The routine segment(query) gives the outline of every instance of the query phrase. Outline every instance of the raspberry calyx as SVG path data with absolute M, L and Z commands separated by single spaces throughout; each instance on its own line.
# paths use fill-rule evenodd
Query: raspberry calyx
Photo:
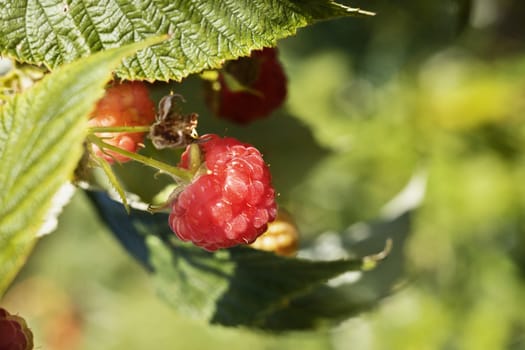
M 208 251 L 251 243 L 267 229 L 268 223 L 274 220 L 277 214 L 277 207 L 275 201 L 275 191 L 272 186 L 270 172 L 259 151 L 254 147 L 230 137 L 222 138 L 216 135 L 203 135 L 200 143 L 188 146 L 181 158 L 180 167 L 188 169 L 192 162 L 190 153 L 192 148 L 199 147 L 203 161 L 200 168 L 205 167 L 206 171 L 197 171 L 193 181 L 177 192 L 176 198 L 172 201 L 169 225 L 174 232 L 182 241 L 190 241 Z

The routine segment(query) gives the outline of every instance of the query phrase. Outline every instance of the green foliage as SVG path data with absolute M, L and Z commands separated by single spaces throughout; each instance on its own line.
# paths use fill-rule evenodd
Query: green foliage
M 367 261 L 378 261 L 384 257 L 372 256 L 322 261 L 280 257 L 273 254 L 244 247 L 240 247 L 209 253 L 191 244 L 182 243 L 173 235 L 167 223 L 167 214 L 152 215 L 133 208 L 129 216 L 118 202 L 114 202 L 104 193 L 89 193 L 100 214 L 121 242 L 151 273 L 160 294 L 174 308 L 183 314 L 192 316 L 197 319 L 228 326 L 243 326 L 274 330 L 313 328 L 319 325 L 319 321 L 334 322 L 369 307 L 382 295 L 378 295 L 365 299 L 349 297 L 344 289 L 328 286 L 325 282 L 349 271 L 361 271 Z M 309 304 L 326 306 L 325 311 L 303 313 L 300 306 L 306 299 Z M 339 312 L 325 312 L 331 309 Z
M 98 2 L 84 2 L 40 1 L 6 2 L 0 15 L 0 52 L 20 62 L 47 66 L 53 73 L 28 93 L 15 98 L 5 106 L 5 162 L 1 165 L 15 170 L 6 176 L 3 207 L 10 216 L 3 217 L 2 239 L 8 243 L 2 253 L 17 255 L 5 257 L 6 261 L 17 261 L 16 266 L 3 264 L 6 276 L 1 287 L 5 288 L 29 253 L 39 227 L 49 209 L 50 199 L 60 185 L 69 180 L 83 150 L 82 143 L 86 137 L 84 121 L 117 64 L 116 74 L 122 78 L 151 80 L 180 80 L 190 74 L 221 66 L 225 60 L 247 55 L 254 49 L 275 45 L 277 40 L 293 34 L 300 28 L 321 20 L 368 13 L 326 0 L 299 2 L 290 0 L 253 2 L 243 0 L 231 1 L 181 1 L 176 3 L 165 1 L 152 2 L 139 0 L 123 3 L 113 0 Z M 262 326 L 265 315 L 283 307 L 292 298 L 349 269 L 358 269 L 362 263 L 359 259 L 325 263 L 317 263 L 291 259 L 282 259 L 266 253 L 250 253 L 248 258 L 235 250 L 223 256 L 206 254 L 201 263 L 219 270 L 219 275 L 182 263 L 172 265 L 170 258 L 173 249 L 186 257 L 200 256 L 200 250 L 165 239 L 155 241 L 155 236 L 148 235 L 149 228 L 143 243 L 140 238 L 124 243 L 147 267 L 152 268 L 164 294 L 173 305 L 199 315 L 203 319 L 223 324 Z M 169 39 L 154 46 L 144 48 L 128 59 L 120 60 L 131 50 L 124 45 L 165 33 Z M 123 195 L 112 170 L 103 164 L 111 184 Z M 127 216 L 111 218 L 114 230 L 119 231 L 118 224 L 127 221 Z M 272 286 L 261 296 L 250 292 L 267 283 Z M 25 239 L 23 247 L 10 248 L 18 239 Z M 21 153 L 30 154 L 25 163 L 18 162 Z M 25 122 L 19 127 L 11 127 L 12 120 Z M 180 279 L 181 274 L 194 277 L 190 279 Z M 70 64 L 86 55 L 90 58 Z M 125 47 L 118 52 L 107 49 Z M 12 142 L 14 134 L 21 143 Z M 102 50 L 104 55 L 91 55 Z M 45 191 L 37 186 L 46 184 Z M 239 278 L 238 274 L 252 278 Z
M 305 332 L 300 335 L 316 340 L 290 348 L 347 350 L 350 344 L 355 349 L 524 349 L 525 231 L 525 186 L 525 132 L 523 95 L 525 51 L 522 22 L 525 6 L 523 2 L 451 0 L 425 2 L 410 0 L 401 5 L 387 0 L 377 0 L 373 5 L 379 15 L 372 20 L 326 22 L 278 44 L 289 81 L 288 105 L 268 119 L 243 129 L 213 118 L 204 108 L 200 82 L 195 75 L 181 84 L 155 84 L 156 98 L 171 89 L 187 98 L 184 110 L 200 113 L 199 130 L 235 136 L 260 147 L 271 166 L 281 205 L 292 211 L 302 231 L 302 254 L 321 248 L 326 237 L 338 239 L 341 256 L 364 256 L 381 250 L 386 237 L 393 237 L 394 249 L 386 261 L 354 282 L 340 285 L 313 282 L 296 292 L 265 288 L 269 285 L 284 286 L 278 272 L 268 277 L 265 269 L 288 260 L 240 248 L 211 255 L 175 241 L 165 230 L 157 234 L 150 213 L 125 230 L 126 220 L 106 218 L 120 242 L 150 271 L 159 291 L 181 313 L 172 313 L 164 304 L 152 302 L 139 270 L 125 259 L 106 236 L 95 234 L 102 228 L 86 207 L 70 209 L 67 228 L 42 242 L 41 250 L 24 277 L 44 275 L 69 294 L 72 309 L 79 311 L 87 327 L 82 348 L 139 349 L 152 346 L 213 349 L 227 346 L 252 349 L 287 348 L 281 337 L 270 337 L 237 328 L 208 327 L 206 323 L 192 323 L 185 315 L 220 324 L 245 324 L 268 330 L 309 329 L 359 314 L 328 333 Z M 215 40 L 206 46 L 219 58 L 195 55 L 192 62 L 182 52 L 195 53 L 195 47 L 169 49 L 182 60 L 167 63 L 179 65 L 161 72 L 161 79 L 190 74 L 176 69 L 187 65 L 196 71 L 250 51 L 250 39 L 255 46 L 272 44 L 304 24 L 331 17 L 335 8 L 330 1 L 289 1 L 294 15 L 258 18 L 249 23 L 272 31 L 251 39 L 249 31 L 237 31 L 240 21 L 223 24 L 235 32 L 239 47 Z M 384 212 L 384 206 L 416 172 L 425 175 L 427 189 L 422 205 L 409 215 L 414 224 L 407 226 L 408 216 L 382 223 L 381 228 L 361 222 Z M 125 164 L 114 169 L 128 189 L 150 199 L 169 179 L 160 176 L 155 183 L 144 183 L 155 174 L 139 164 Z M 80 43 L 73 55 L 86 54 L 129 40 L 158 30 L 137 32 L 143 15 L 130 7 L 133 15 L 128 22 L 110 19 L 120 36 L 106 33 L 106 47 Z M 10 32 L 12 8 L 0 13 L 0 41 L 23 36 L 21 31 Z M 80 10 L 70 5 L 68 14 L 51 18 L 53 24 L 65 17 L 64 28 Z M 254 2 L 228 1 L 220 4 L 243 4 L 241 14 L 258 9 Z M 172 164 L 179 160 L 177 152 L 151 153 Z M 199 37 L 200 22 L 181 23 L 181 27 Z M 211 0 L 205 4 L 210 16 L 225 13 Z M 42 44 L 56 60 L 56 39 Z M 25 306 L 27 294 L 12 292 L 10 298 Z M 77 35 L 58 31 L 67 45 Z M 119 72 L 128 77 L 133 69 L 130 61 Z M 176 31 L 170 42 L 185 43 Z M 258 274 L 241 270 L 241 261 Z M 78 275 L 88 276 L 79 288 Z M 199 20 L 204 16 L 196 11 L 191 18 Z M 4 52 L 14 56 L 16 46 Z M 46 9 L 57 10 L 58 1 Z M 143 234 L 130 234 L 136 227 Z M 284 287 L 295 288 L 293 280 Z M 28 48 L 23 40 L 19 48 Z
M 123 57 L 147 45 L 146 42 L 104 52 L 65 66 L 48 76 L 25 93 L 17 95 L 0 108 L 0 158 L 2 169 L 0 176 L 0 293 L 3 293 L 29 254 L 35 242 L 37 234 L 43 225 L 50 210 L 53 197 L 60 187 L 70 179 L 83 151 L 82 144 L 87 130 L 86 125 L 87 117 L 93 105 L 103 94 L 105 84 L 111 76 L 111 72 Z
M 295 1 L 291 0 L 271 0 L 254 2 L 250 0 L 155 1 L 135 0 L 122 3 L 115 0 L 66 2 L 59 0 L 28 0 L 13 2 L 5 2 L 0 13 L 0 53 L 14 57 L 19 61 L 45 65 L 52 69 L 63 64 L 98 51 L 143 40 L 148 37 L 167 33 L 171 37 L 166 42 L 143 50 L 126 60 L 118 70 L 119 77 L 128 79 L 157 80 L 180 80 L 190 74 L 207 69 L 220 67 L 225 60 L 248 55 L 251 50 L 268 46 L 275 46 L 277 40 L 294 34 L 297 29 L 320 20 L 366 13 L 328 0 Z
M 266 328 L 267 318 L 277 311 L 281 312 L 289 318 L 286 328 L 293 329 L 295 324 L 308 321 L 314 314 L 307 314 L 295 319 L 286 314 L 291 301 L 296 297 L 305 295 L 314 287 L 346 271 L 359 270 L 363 264 L 362 259 L 339 260 L 328 262 L 319 262 L 297 259 L 281 258 L 273 254 L 246 248 L 239 248 L 211 256 L 191 247 L 169 250 L 167 246 L 154 237 L 148 237 L 148 245 L 150 249 L 156 279 L 161 295 L 168 300 L 173 307 L 186 313 L 216 323 L 231 326 L 245 326 Z M 315 305 L 323 301 L 324 294 L 309 294 L 311 303 Z M 340 307 L 344 307 L 344 303 L 340 303 Z

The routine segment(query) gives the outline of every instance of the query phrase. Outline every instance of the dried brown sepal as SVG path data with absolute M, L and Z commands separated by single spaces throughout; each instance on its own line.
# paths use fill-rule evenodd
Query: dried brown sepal
M 180 99 L 184 102 L 183 96 L 174 94 L 163 97 L 160 101 L 155 123 L 153 123 L 150 130 L 149 137 L 154 145 L 157 149 L 172 148 L 178 148 L 185 147 L 198 139 L 197 127 L 198 121 L 198 115 L 194 113 L 184 115 L 177 107 L 175 99 Z

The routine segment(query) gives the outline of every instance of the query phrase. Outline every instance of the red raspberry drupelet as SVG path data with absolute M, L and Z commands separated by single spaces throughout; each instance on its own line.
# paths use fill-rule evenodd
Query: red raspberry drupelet
M 169 219 L 170 226 L 177 236 L 184 241 L 190 241 L 206 250 L 213 251 L 220 248 L 226 248 L 241 244 L 248 244 L 252 242 L 267 229 L 267 224 L 275 219 L 277 212 L 275 200 L 275 192 L 271 184 L 271 176 L 269 170 L 260 153 L 256 148 L 248 144 L 242 143 L 233 138 L 221 138 L 216 135 L 205 135 L 200 139 L 207 140 L 199 145 L 204 156 L 207 173 L 196 177 L 177 197 L 172 203 L 172 209 Z M 187 167 L 188 161 L 188 148 L 181 158 L 181 167 Z

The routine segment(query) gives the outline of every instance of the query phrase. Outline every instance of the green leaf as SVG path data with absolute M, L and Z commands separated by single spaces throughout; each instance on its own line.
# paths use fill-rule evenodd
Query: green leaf
M 289 322 L 287 328 L 282 325 L 283 320 L 300 313 L 297 306 L 303 299 L 319 306 L 325 305 L 336 306 L 323 298 L 330 296 L 341 295 L 346 290 L 330 288 L 325 282 L 346 272 L 361 270 L 366 258 L 351 258 L 328 261 L 319 261 L 280 257 L 273 254 L 244 247 L 240 247 L 209 253 L 193 245 L 179 241 L 168 227 L 168 214 L 152 214 L 131 208 L 131 212 L 128 216 L 122 206 L 101 192 L 88 192 L 100 214 L 126 249 L 140 261 L 151 273 L 160 294 L 177 311 L 211 323 L 229 326 L 245 326 L 270 330 L 312 328 L 317 325 L 317 320 L 322 318 L 326 322 L 340 319 L 357 308 L 365 309 L 375 302 L 377 298 L 370 298 L 361 303 L 359 299 L 345 298 L 339 299 L 341 311 L 331 316 L 325 312 L 299 316 L 303 319 Z
M 305 293 L 314 287 L 349 270 L 359 270 L 362 264 L 361 259 L 320 262 L 279 257 L 273 254 L 248 248 L 237 248 L 210 254 L 192 246 L 164 240 L 149 234 L 147 241 L 151 256 L 151 261 L 155 272 L 154 276 L 161 295 L 175 308 L 211 322 L 231 326 L 245 325 L 254 327 L 264 323 L 265 317 L 289 302 L 291 298 Z
M 294 34 L 297 29 L 320 20 L 338 17 L 370 13 L 341 5 L 329 0 L 298 1 L 294 0 L 267 0 L 263 1 L 241 0 L 200 0 L 196 1 L 142 0 L 120 1 L 115 0 L 87 1 L 40 0 L 10 1 L 2 0 L 0 16 L 0 54 L 14 57 L 18 60 L 35 64 L 43 64 L 52 68 L 98 51 L 142 40 L 147 37 L 162 34 L 170 34 L 170 39 L 162 44 L 142 50 L 124 62 L 119 71 L 121 78 L 155 80 L 180 80 L 190 74 L 207 69 L 220 67 L 225 60 L 248 55 L 251 50 L 268 46 L 275 46 L 277 40 Z
M 16 96 L 0 108 L 0 295 L 3 293 L 25 261 L 35 243 L 37 234 L 42 227 L 50 211 L 53 197 L 60 187 L 70 179 L 83 151 L 82 144 L 85 138 L 87 117 L 96 101 L 103 95 L 105 83 L 110 79 L 112 70 L 120 63 L 122 58 L 154 42 L 150 41 L 103 52 L 65 66 L 48 76 L 26 92 Z
M 263 329 L 275 331 L 296 330 L 305 330 L 314 328 L 344 320 L 370 309 L 377 305 L 380 300 L 392 294 L 405 278 L 405 267 L 406 263 L 404 250 L 411 231 L 411 212 L 408 211 L 397 217 L 390 219 L 383 219 L 360 223 L 347 229 L 343 234 L 326 233 L 318 237 L 308 250 L 309 254 L 312 258 L 318 257 L 320 252 L 330 251 L 334 254 L 349 253 L 355 256 L 373 255 L 382 249 L 386 250 L 385 243 L 390 239 L 393 243 L 392 249 L 388 253 L 387 261 L 380 264 L 373 270 L 361 273 L 353 272 L 342 275 L 332 280 L 328 285 L 324 284 L 316 287 L 306 294 L 298 296 L 281 308 L 276 310 L 266 318 L 264 323 L 260 325 Z

